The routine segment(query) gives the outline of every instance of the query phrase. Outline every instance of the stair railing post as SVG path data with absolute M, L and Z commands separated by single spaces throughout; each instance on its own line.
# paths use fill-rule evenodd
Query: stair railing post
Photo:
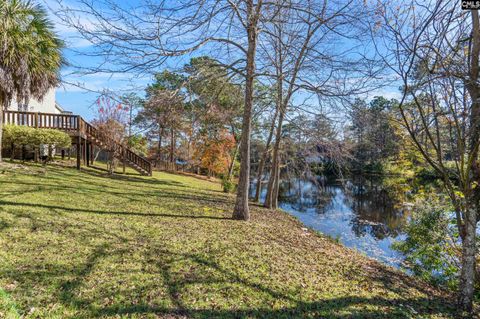
M 85 135 L 85 137 L 83 140 L 82 155 L 83 163 L 85 166 L 88 166 L 87 157 L 87 138 Z
M 87 142 L 86 145 L 86 165 L 89 166 L 90 166 L 90 144 L 92 144 Z
M 77 116 L 77 133 L 76 149 L 77 161 L 76 165 L 78 170 L 80 170 L 81 164 L 81 140 L 80 123 L 81 117 L 79 116 Z
M 126 151 L 124 146 L 122 146 L 122 150 L 123 164 L 123 174 L 126 174 Z
M 39 151 L 38 147 L 34 147 L 34 161 L 38 163 L 39 153 L 38 155 Z M 34 128 L 37 129 L 38 127 L 38 112 L 34 113 Z

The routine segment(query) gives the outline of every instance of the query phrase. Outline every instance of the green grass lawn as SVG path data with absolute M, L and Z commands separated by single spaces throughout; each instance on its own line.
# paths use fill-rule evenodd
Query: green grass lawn
M 152 178 L 135 175 L 107 177 L 104 172 L 91 168 L 79 172 L 74 169 L 51 165 L 46 171 L 40 166 L 3 164 L 0 169 L 0 318 L 154 318 L 391 318 L 453 318 L 454 307 L 448 302 L 452 297 L 421 282 L 369 259 L 326 238 L 306 230 L 296 220 L 284 213 L 252 206 L 252 221 L 244 222 L 230 219 L 235 196 L 222 193 L 219 184 L 191 177 L 155 172 Z

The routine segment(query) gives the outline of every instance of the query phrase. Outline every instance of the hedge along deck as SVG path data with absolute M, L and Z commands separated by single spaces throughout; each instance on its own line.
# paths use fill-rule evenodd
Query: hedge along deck
M 80 169 L 82 161 L 85 165 L 89 166 L 93 161 L 93 145 L 105 150 L 106 140 L 101 135 L 97 128 L 78 115 L 46 113 L 15 111 L 3 111 L 4 124 L 20 125 L 38 128 L 46 128 L 62 130 L 69 134 L 72 138 L 72 144 L 76 145 L 77 161 L 77 169 Z M 117 158 L 122 161 L 124 167 L 127 165 L 144 175 L 152 176 L 152 165 L 147 159 L 137 154 L 127 147 L 116 143 L 121 151 Z

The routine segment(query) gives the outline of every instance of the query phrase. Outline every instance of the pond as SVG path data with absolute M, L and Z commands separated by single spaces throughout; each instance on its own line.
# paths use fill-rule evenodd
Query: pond
M 375 181 L 363 179 L 347 180 L 333 182 L 319 182 L 315 180 L 293 179 L 282 179 L 279 194 L 279 207 L 297 218 L 307 226 L 338 240 L 342 243 L 380 261 L 395 267 L 400 267 L 403 259 L 400 253 L 392 249 L 391 244 L 395 241 L 404 239 L 405 235 L 402 231 L 403 226 L 407 223 L 409 214 L 408 209 L 404 208 L 398 194 L 394 192 L 381 181 Z M 266 185 L 262 186 L 262 203 L 266 193 Z M 255 191 L 252 183 L 251 194 Z

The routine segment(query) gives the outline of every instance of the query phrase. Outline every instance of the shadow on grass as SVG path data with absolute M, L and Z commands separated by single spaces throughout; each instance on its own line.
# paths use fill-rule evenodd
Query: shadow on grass
M 427 315 L 452 315 L 456 309 L 444 298 L 410 298 L 406 290 L 403 294 L 404 298 L 360 297 L 350 295 L 313 301 L 305 301 L 300 299 L 301 295 L 278 291 L 272 288 L 244 278 L 233 271 L 224 269 L 214 260 L 198 254 L 176 253 L 162 249 L 158 250 L 150 249 L 147 254 L 147 260 L 157 260 L 156 264 L 158 273 L 163 279 L 172 307 L 163 307 L 145 303 L 131 304 L 116 304 L 105 307 L 88 307 L 90 313 L 85 318 L 95 317 L 99 318 L 107 316 L 130 316 L 161 315 L 194 318 L 308 318 L 402 318 L 421 317 Z M 287 301 L 291 306 L 274 309 L 266 306 L 249 309 L 245 306 L 238 309 L 232 309 L 198 308 L 183 301 L 182 294 L 193 285 L 208 285 L 222 289 L 220 285 L 227 285 L 233 283 L 245 289 L 254 291 L 271 299 Z M 210 276 L 202 279 L 189 276 L 179 279 L 173 265 L 179 262 L 189 262 L 206 271 L 212 268 L 224 277 L 219 279 L 209 271 Z M 92 261 L 99 257 L 95 252 L 79 270 L 73 284 L 68 287 L 75 288 L 82 274 L 88 274 Z M 84 300 L 78 299 L 70 288 L 70 294 L 62 302 L 73 303 L 81 308 L 89 304 Z M 216 256 L 214 251 L 211 256 Z
M 176 181 L 162 181 L 155 178 L 146 176 L 144 177 L 139 173 L 126 172 L 125 174 L 116 171 L 113 175 L 108 174 L 108 169 L 95 165 L 91 165 L 89 166 L 81 166 L 81 172 L 95 177 L 101 178 L 105 178 L 113 180 L 119 180 L 123 181 L 136 182 L 156 185 L 161 184 L 182 187 L 187 187 L 183 183 Z M 81 180 L 78 175 L 78 170 L 73 166 L 67 166 L 63 163 L 53 163 L 48 166 L 47 174 L 56 173 L 54 169 L 61 169 L 60 176 L 64 177 L 66 175 L 70 176 L 73 178 L 77 178 Z M 34 163 L 29 163 L 28 166 L 39 166 Z M 66 167 L 70 170 L 65 170 Z
M 19 205 L 16 209 L 9 209 L 8 213 L 18 218 L 24 218 L 29 220 L 30 224 L 30 231 L 32 234 L 38 231 L 69 233 L 72 238 L 76 238 L 78 244 L 82 245 L 89 246 L 91 238 L 101 238 L 105 236 L 116 239 L 118 242 L 125 243 L 129 242 L 129 238 L 123 236 L 117 232 L 113 232 L 106 229 L 99 229 L 98 225 L 95 221 L 87 220 L 82 220 L 82 225 L 81 229 L 66 227 L 62 227 L 62 230 L 55 229 L 58 225 L 48 220 L 48 216 L 43 216 L 40 218 L 37 213 L 23 211 Z M 13 226 L 9 223 L 9 227 Z
M 96 166 L 91 166 L 87 169 L 82 169 L 82 172 L 97 177 L 104 178 L 108 178 L 114 180 L 134 182 L 157 185 L 160 184 L 181 187 L 187 187 L 183 183 L 176 181 L 163 181 L 156 179 L 152 177 L 138 177 L 142 174 L 126 173 L 127 174 L 119 173 L 115 173 L 111 176 L 106 169 Z
M 9 228 L 10 226 L 10 224 L 3 220 L 0 220 L 0 231 L 4 231 L 2 230 Z
M 120 174 L 124 176 L 140 176 L 142 175 L 138 172 L 128 172 L 126 171 L 125 173 L 121 172 L 115 171 L 113 175 L 109 175 L 112 176 L 114 176 Z M 101 171 L 107 174 L 108 176 L 108 171 L 106 168 L 100 167 L 96 165 L 89 165 L 88 168 L 92 168 L 96 170 Z M 83 166 L 82 168 L 84 168 Z
M 74 276 L 72 280 L 65 281 L 61 284 L 59 298 L 63 303 L 72 306 L 75 308 L 89 307 L 87 306 L 91 303 L 89 301 L 76 298 L 75 293 L 78 288 L 82 285 L 84 278 L 88 276 L 92 271 L 94 267 L 98 260 L 105 256 L 108 245 L 105 243 L 95 248 L 93 252 L 82 265 L 80 265 L 76 268 L 69 274 Z
M 183 215 L 160 213 L 140 213 L 136 212 L 114 211 L 108 211 L 88 209 L 79 208 L 79 207 L 74 208 L 59 206 L 39 204 L 35 204 L 16 202 L 12 202 L 8 201 L 0 200 L 0 205 L 16 206 L 37 207 L 44 208 L 50 210 L 57 210 L 71 212 L 76 212 L 93 214 L 104 215 L 136 216 L 143 217 L 162 217 L 175 218 L 198 219 L 225 220 L 234 220 L 230 217 L 218 216 L 192 215 Z
M 167 286 L 168 295 L 174 306 L 169 308 L 146 304 L 124 305 L 115 305 L 94 310 L 96 317 L 112 316 L 153 315 L 160 315 L 194 318 L 312 318 L 401 318 L 420 317 L 426 315 L 444 315 L 451 316 L 456 310 L 447 299 L 440 298 L 409 298 L 406 290 L 402 293 L 407 298 L 390 299 L 379 297 L 368 297 L 347 296 L 314 301 L 306 301 L 300 300 L 301 296 L 278 291 L 270 287 L 242 278 L 239 274 L 222 268 L 215 260 L 207 258 L 199 254 L 175 253 L 164 250 L 156 251 L 149 250 L 150 258 L 163 257 L 157 263 L 159 273 Z M 242 289 L 250 289 L 273 299 L 286 301 L 294 305 L 275 309 L 268 307 L 261 307 L 250 309 L 214 309 L 199 309 L 182 301 L 182 295 L 189 287 L 199 284 L 210 285 L 214 287 L 231 283 L 241 285 Z M 169 268 L 174 262 L 190 262 L 205 270 L 213 269 L 223 275 L 223 280 L 216 279 L 214 274 L 209 278 L 202 279 L 187 277 L 180 280 L 173 275 L 175 271 Z M 372 305 L 378 308 L 372 310 Z
M 50 287 L 54 281 L 56 289 L 51 292 L 57 302 L 63 304 L 74 318 L 136 317 L 197 318 L 339 318 L 415 318 L 431 315 L 441 315 L 453 317 L 455 309 L 448 300 L 438 297 L 411 297 L 408 286 L 398 285 L 399 274 L 393 272 L 391 280 L 384 282 L 386 290 L 397 292 L 401 297 L 386 297 L 381 296 L 363 297 L 347 294 L 340 297 L 327 297 L 316 300 L 303 300 L 301 293 L 288 287 L 278 288 L 268 286 L 257 278 L 248 278 L 248 274 L 224 267 L 217 261 L 223 254 L 221 249 L 209 250 L 207 254 L 182 252 L 180 247 L 173 251 L 161 244 L 154 242 L 144 246 L 144 250 L 137 260 L 142 260 L 142 272 L 162 278 L 161 283 L 167 294 L 163 296 L 171 302 L 166 307 L 160 303 L 148 301 L 148 297 L 157 290 L 156 282 L 139 284 L 129 282 L 130 290 L 121 290 L 120 286 L 110 285 L 106 282 L 98 281 L 97 285 L 90 288 L 85 283 L 95 281 L 95 277 L 91 277 L 97 266 L 105 272 L 107 265 L 103 262 L 103 258 L 111 258 L 115 255 L 125 258 L 132 253 L 130 246 L 117 246 L 124 241 L 109 241 L 92 247 L 91 252 L 82 259 L 85 260 L 65 269 L 62 263 L 44 268 L 42 259 L 30 264 L 25 264 L 0 274 L 21 283 L 22 289 L 31 289 L 33 283 L 37 287 Z M 206 287 L 213 293 L 219 293 L 219 298 L 228 298 L 221 291 L 229 287 L 238 293 L 238 306 L 220 306 L 213 303 L 199 307 L 192 303 L 188 293 L 196 293 L 195 298 L 204 298 L 202 290 L 189 290 L 197 285 Z M 269 303 L 274 300 L 283 301 L 286 306 L 272 310 Z M 114 272 L 107 280 L 114 282 L 123 281 L 112 267 Z M 117 300 L 105 306 L 98 305 L 104 299 Z M 138 266 L 124 270 L 126 274 L 139 270 Z M 179 272 L 178 265 L 185 267 Z M 135 301 L 128 296 L 137 296 Z M 108 289 L 109 285 L 118 288 Z
M 103 308 L 98 310 L 97 318 L 106 316 L 145 315 L 153 314 L 155 315 L 180 316 L 183 318 L 200 318 L 204 319 L 213 318 L 222 318 L 226 319 L 243 318 L 334 318 L 342 319 L 351 318 L 419 318 L 426 315 L 451 315 L 434 309 L 419 311 L 413 311 L 407 308 L 397 308 L 387 312 L 381 309 L 377 310 L 371 310 L 372 306 L 392 308 L 392 304 L 425 304 L 432 301 L 426 298 L 417 298 L 393 300 L 382 298 L 340 297 L 326 300 L 321 300 L 314 302 L 299 302 L 294 306 L 277 309 L 267 308 L 230 310 L 214 309 L 187 309 L 183 310 L 175 309 L 171 309 L 143 304 L 121 307 L 116 306 Z M 355 306 L 355 309 L 348 309 Z
M 199 180 L 208 182 L 213 183 L 218 183 L 219 181 L 218 179 L 212 178 L 209 177 L 204 175 L 200 175 L 192 173 L 180 171 L 157 170 L 156 170 L 153 171 L 160 172 L 167 174 L 184 176 L 193 178 Z
M 132 182 L 136 182 L 156 185 L 167 182 L 159 180 L 154 177 L 149 176 L 141 177 L 137 176 L 142 176 L 141 174 L 129 173 L 128 172 L 125 174 L 116 172 L 115 174 L 111 175 L 107 174 L 108 171 L 104 168 L 92 165 L 87 169 L 82 169 L 82 171 L 88 174 L 99 177 L 106 177 L 112 179 Z M 176 171 L 155 170 L 154 172 L 160 172 L 165 174 L 181 176 L 189 177 L 195 179 L 205 182 L 216 184 L 219 182 L 212 180 L 206 176 L 187 173 L 186 172 Z M 184 187 L 188 187 L 184 183 L 176 181 L 169 181 L 168 183 L 172 186 Z M 217 192 L 224 193 L 222 190 L 209 190 L 212 192 Z M 103 174 L 95 170 L 104 172 Z
M 388 298 L 379 296 L 365 297 L 350 295 L 327 298 L 311 301 L 301 300 L 301 295 L 275 289 L 245 278 L 233 271 L 224 269 L 214 260 L 216 252 L 212 252 L 212 258 L 207 258 L 199 254 L 177 253 L 153 247 L 147 250 L 145 263 L 153 263 L 156 267 L 148 269 L 150 273 L 161 277 L 167 293 L 165 297 L 171 301 L 171 306 L 164 306 L 149 302 L 140 296 L 146 297 L 156 289 L 152 286 L 133 287 L 128 293 L 138 297 L 140 302 L 131 300 L 126 296 L 121 296 L 121 290 L 103 290 L 101 286 L 94 289 L 101 295 L 90 295 L 79 291 L 96 266 L 102 264 L 102 258 L 110 258 L 114 255 L 122 256 L 129 252 L 123 248 L 112 250 L 110 244 L 102 244 L 95 247 L 89 255 L 73 269 L 57 268 L 50 272 L 46 272 L 37 268 L 27 271 L 14 271 L 6 275 L 27 286 L 31 283 L 46 285 L 55 277 L 59 279 L 57 289 L 52 292 L 57 300 L 72 311 L 74 318 L 134 317 L 199 318 L 205 319 L 210 318 L 331 318 L 417 318 L 429 315 L 437 315 L 455 318 L 455 310 L 448 300 L 442 298 L 412 297 L 405 291 L 402 298 Z M 239 299 L 239 307 L 204 306 L 198 307 L 183 297 L 190 287 L 197 285 L 206 285 L 220 291 L 230 284 L 238 285 L 238 292 L 250 294 L 258 294 L 262 299 L 255 301 L 256 306 L 250 306 Z M 176 263 L 185 263 L 190 262 L 200 274 L 209 274 L 198 279 L 194 274 L 182 278 L 174 267 Z M 271 309 L 268 300 L 284 301 L 289 305 L 276 309 Z M 118 301 L 105 306 L 99 306 L 97 301 L 115 297 Z M 205 297 L 200 294 L 198 298 Z M 209 269 L 214 269 L 213 274 Z
M 152 200 L 157 200 L 163 198 L 177 200 L 185 200 L 194 201 L 198 203 L 231 204 L 231 202 L 223 196 L 215 195 L 209 192 L 198 190 L 194 192 L 188 192 L 184 189 L 171 191 L 164 188 L 158 189 L 144 190 L 141 192 L 135 192 L 118 187 L 114 187 L 107 185 L 98 184 L 84 180 L 79 187 L 73 181 L 71 185 L 67 184 L 36 183 L 19 181 L 5 181 L 4 184 L 9 184 L 31 186 L 36 186 L 36 189 L 29 189 L 28 192 L 43 192 L 47 190 L 52 191 L 60 191 L 71 190 L 71 192 L 85 195 L 94 194 L 108 194 L 117 196 L 138 202 L 144 202 L 149 198 Z M 0 193 L 3 197 L 20 194 L 18 189 L 13 191 L 5 192 Z M 163 181 L 157 181 L 156 186 L 172 186 L 169 182 Z M 87 187 L 84 185 L 89 185 L 94 187 Z

